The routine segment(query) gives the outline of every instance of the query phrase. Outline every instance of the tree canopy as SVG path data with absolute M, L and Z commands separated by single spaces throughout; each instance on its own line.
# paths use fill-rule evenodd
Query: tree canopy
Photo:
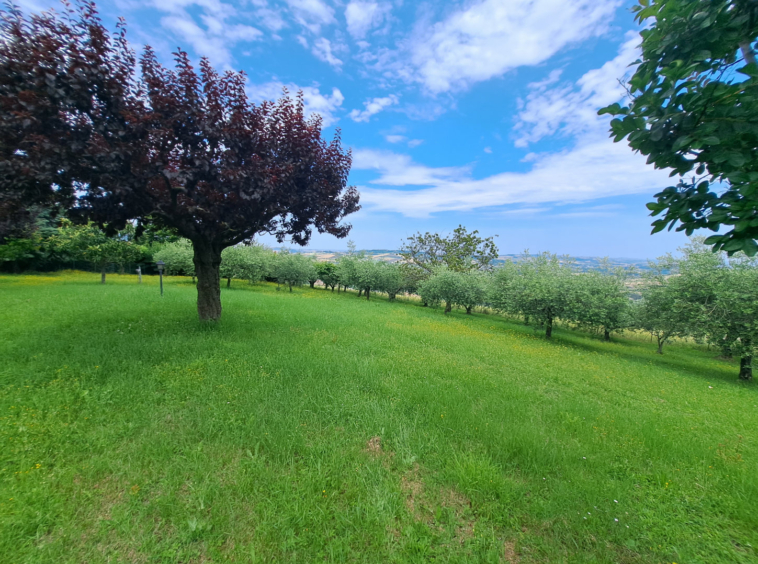
M 100 22 L 94 4 L 83 0 L 61 17 L 50 11 L 29 18 L 14 9 L 3 10 L 0 20 L 4 40 L 0 46 L 0 208 L 10 210 L 39 203 L 65 206 L 73 217 L 87 218 L 119 230 L 130 220 L 172 228 L 192 242 L 198 283 L 198 311 L 201 319 L 214 320 L 221 316 L 219 269 L 222 250 L 264 232 L 305 245 L 314 229 L 344 238 L 351 228 L 340 221 L 359 208 L 357 190 L 346 186 L 352 156 L 342 148 L 338 131 L 330 144 L 321 139 L 321 117 L 305 118 L 302 95 L 254 105 L 247 100 L 244 74 L 228 71 L 220 76 L 204 58 L 197 72 L 184 50 L 175 52 L 175 69 L 164 69 L 149 46 L 138 60 L 127 44 L 123 21 L 113 38 Z
M 443 265 L 453 271 L 461 272 L 491 269 L 492 261 L 498 257 L 498 250 L 493 237 L 482 238 L 477 229 L 469 233 L 465 227 L 459 225 L 450 236 L 444 237 L 436 233 L 418 233 L 407 238 L 401 248 L 400 254 L 408 264 L 418 268 L 430 275 L 434 269 Z
M 639 0 L 639 6 L 633 7 L 638 22 L 643 25 L 640 61 L 629 83 L 629 105 L 614 104 L 599 111 L 617 116 L 611 123 L 611 134 L 616 142 L 626 139 L 633 149 L 645 155 L 656 168 L 671 169 L 671 175 L 688 175 L 685 179 L 655 195 L 658 201 L 648 204 L 653 216 L 663 215 L 653 222 L 653 233 L 674 227 L 690 236 L 696 229 L 730 229 L 707 238 L 707 243 L 730 253 L 742 251 L 751 256 L 758 252 L 758 83 L 758 66 L 753 46 L 758 36 L 758 3 L 754 0 Z

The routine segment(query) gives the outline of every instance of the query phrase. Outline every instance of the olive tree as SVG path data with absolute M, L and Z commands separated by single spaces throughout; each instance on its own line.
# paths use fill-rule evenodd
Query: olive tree
M 454 306 L 464 307 L 467 314 L 471 314 L 473 307 L 482 304 L 485 298 L 485 282 L 483 277 L 480 273 L 472 272 L 457 272 L 444 267 L 439 267 L 433 272 L 432 276 L 419 285 L 419 294 L 426 303 L 437 304 L 444 304 L 444 314 L 450 313 Z
M 293 286 L 300 286 L 306 283 L 315 276 L 315 265 L 311 259 L 299 253 L 292 253 L 285 249 L 276 254 L 272 266 L 272 273 L 279 283 L 287 285 L 291 293 Z
M 63 254 L 75 259 L 89 262 L 101 272 L 101 283 L 105 284 L 107 266 L 112 263 L 120 264 L 137 261 L 144 255 L 144 249 L 140 246 L 121 237 L 117 233 L 113 236 L 109 236 L 97 225 L 91 222 L 84 225 L 75 225 L 68 221 L 64 221 L 57 234 L 51 238 L 50 244 L 53 250 L 59 255 Z
M 186 239 L 179 239 L 178 241 L 167 243 L 157 252 L 152 256 L 155 262 L 162 261 L 167 274 L 174 275 L 195 276 L 195 267 L 193 259 L 194 255 L 191 242 Z
M 315 266 L 318 278 L 324 284 L 325 288 L 331 287 L 332 293 L 340 281 L 338 273 L 337 265 L 331 262 L 318 262 Z
M 551 339 L 554 321 L 570 314 L 575 270 L 572 263 L 566 258 L 561 259 L 556 255 L 547 252 L 534 256 L 525 252 L 517 262 L 506 263 L 500 272 L 496 268 L 490 300 L 495 308 L 511 313 L 518 313 L 545 326 L 545 337 Z
M 627 327 L 630 322 L 630 313 L 631 301 L 626 284 L 631 274 L 631 270 L 623 267 L 612 268 L 605 260 L 598 268 L 576 275 L 571 281 L 572 289 L 567 316 L 582 326 L 597 328 L 603 332 L 605 342 L 610 340 L 611 332 Z
M 396 296 L 405 289 L 406 283 L 403 271 L 400 264 L 393 263 L 382 262 L 378 264 L 379 273 L 377 290 L 387 294 L 390 301 L 395 300 Z

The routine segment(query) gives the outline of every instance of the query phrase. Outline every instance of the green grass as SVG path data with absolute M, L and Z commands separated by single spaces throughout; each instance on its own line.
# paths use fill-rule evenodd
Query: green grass
M 696 346 L 670 345 L 661 358 L 648 341 L 624 339 L 608 344 L 582 333 L 558 331 L 550 343 L 528 328 L 497 316 L 450 314 L 409 303 L 368 302 L 318 289 L 277 292 L 274 285 L 237 283 L 223 292 L 224 319 L 214 328 L 196 322 L 195 290 L 188 280 L 171 278 L 161 299 L 154 278 L 139 286 L 132 276 L 110 276 L 104 287 L 96 274 L 65 273 L 45 276 L 0 276 L 0 559 L 3 563 L 158 562 L 613 562 L 739 563 L 758 562 L 758 386 L 737 383 L 737 367 Z

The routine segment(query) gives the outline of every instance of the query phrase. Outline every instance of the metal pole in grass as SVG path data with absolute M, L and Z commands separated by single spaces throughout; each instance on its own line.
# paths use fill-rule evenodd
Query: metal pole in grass
M 136 270 L 138 275 L 138 283 L 141 284 L 142 282 L 142 275 L 141 266 L 138 266 Z
M 160 293 L 162 297 L 163 295 L 163 272 L 165 264 L 164 262 L 159 260 L 156 264 L 157 267 L 159 272 L 160 282 Z

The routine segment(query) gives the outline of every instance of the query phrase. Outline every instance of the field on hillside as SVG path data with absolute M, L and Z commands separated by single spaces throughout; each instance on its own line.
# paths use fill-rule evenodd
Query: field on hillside
M 187 562 L 504 562 L 758 563 L 758 386 L 737 383 L 737 367 L 696 346 L 670 345 L 660 357 L 649 342 L 619 338 L 608 344 L 587 335 L 558 330 L 550 343 L 532 329 L 493 315 L 444 314 L 412 303 L 396 303 L 307 288 L 288 293 L 268 284 L 237 283 L 222 289 L 223 319 L 216 327 L 201 326 L 196 320 L 195 289 L 188 279 L 170 278 L 161 299 L 155 277 L 138 286 L 134 276 L 110 276 L 103 287 L 97 274 L 66 273 L 30 276 L 0 276 L 0 558 L 4 563 Z

